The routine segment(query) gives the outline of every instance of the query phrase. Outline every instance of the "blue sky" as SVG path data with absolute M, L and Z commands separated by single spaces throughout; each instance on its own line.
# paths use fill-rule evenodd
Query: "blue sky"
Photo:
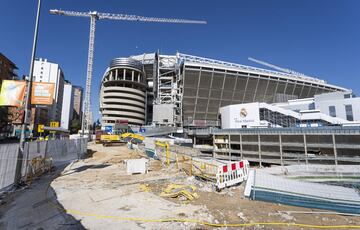
M 89 25 L 89 19 L 73 17 L 55 16 L 48 13 L 49 9 L 58 8 L 65 10 L 83 11 L 96 10 L 100 12 L 122 13 L 149 16 L 208 20 L 208 25 L 197 25 L 146 23 L 102 20 L 97 23 L 92 94 L 92 108 L 94 117 L 98 118 L 99 87 L 101 78 L 111 59 L 115 57 L 152 52 L 159 49 L 162 54 L 173 54 L 177 51 L 190 54 L 243 64 L 258 66 L 246 59 L 252 57 L 323 79 L 330 83 L 353 89 L 356 94 L 360 94 L 360 28 L 358 24 L 360 20 L 360 1 L 354 0 L 241 0 L 234 1 L 188 0 L 177 1 L 165 0 L 142 1 L 135 0 L 43 0 L 37 55 L 60 64 L 65 73 L 65 77 L 76 85 L 85 86 Z M 1 17 L 0 51 L 10 58 L 19 68 L 19 75 L 28 74 L 30 62 L 32 40 L 36 10 L 36 0 L 1 0 Z

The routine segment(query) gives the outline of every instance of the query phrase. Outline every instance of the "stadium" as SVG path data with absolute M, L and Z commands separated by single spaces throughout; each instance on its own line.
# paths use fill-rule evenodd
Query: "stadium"
M 138 55 L 127 58 L 116 58 L 111 61 L 102 78 L 100 90 L 100 110 L 103 126 L 114 125 L 117 120 L 126 119 L 130 125 L 145 125 L 170 126 L 178 128 L 215 127 L 220 125 L 219 116 L 219 108 L 230 105 L 255 102 L 274 103 L 286 102 L 290 100 L 314 97 L 314 95 L 332 92 L 344 92 L 349 90 L 326 82 L 326 81 L 300 74 L 275 71 L 200 57 L 179 53 L 172 55 L 163 55 L 156 52 L 147 54 Z

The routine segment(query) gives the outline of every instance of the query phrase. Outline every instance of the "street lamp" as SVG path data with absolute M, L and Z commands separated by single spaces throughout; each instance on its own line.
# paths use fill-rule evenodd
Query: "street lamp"
M 33 42 L 31 60 L 29 75 L 29 77 L 27 89 L 25 97 L 25 102 L 24 109 L 25 111 L 22 125 L 21 132 L 17 162 L 16 167 L 15 180 L 14 182 L 17 187 L 20 184 L 21 180 L 21 171 L 23 160 L 25 144 L 25 133 L 26 129 L 30 123 L 31 117 L 31 95 L 33 76 L 34 63 L 35 59 L 37 43 L 38 31 L 40 15 L 41 4 L 41 0 L 38 0 L 37 12 L 35 28 L 33 40 Z

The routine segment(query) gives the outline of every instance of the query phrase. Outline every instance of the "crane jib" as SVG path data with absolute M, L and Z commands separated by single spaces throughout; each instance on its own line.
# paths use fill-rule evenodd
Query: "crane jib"
M 204 21 L 182 19 L 160 18 L 139 16 L 135 15 L 119 14 L 101 13 L 96 11 L 85 12 L 67 11 L 55 9 L 51 9 L 49 13 L 56 15 L 68 16 L 81 17 L 90 17 L 90 27 L 89 42 L 88 57 L 87 72 L 85 93 L 84 104 L 84 110 L 82 122 L 82 135 L 86 130 L 88 134 L 91 123 L 90 100 L 91 100 L 91 84 L 93 64 L 94 42 L 95 40 L 96 20 L 103 19 L 117 20 L 136 21 L 147 22 L 170 23 L 198 24 L 205 24 L 208 22 Z

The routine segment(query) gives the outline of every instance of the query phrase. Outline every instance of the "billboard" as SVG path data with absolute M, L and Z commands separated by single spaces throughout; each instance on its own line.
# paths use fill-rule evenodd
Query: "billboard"
M 3 80 L 2 83 L 0 95 L 0 106 L 11 106 L 20 107 L 23 103 L 25 93 L 26 83 L 25 81 L 7 80 Z
M 53 98 L 55 87 L 54 83 L 37 82 L 33 82 L 32 86 L 31 103 L 31 104 L 42 105 L 52 105 L 53 103 Z

